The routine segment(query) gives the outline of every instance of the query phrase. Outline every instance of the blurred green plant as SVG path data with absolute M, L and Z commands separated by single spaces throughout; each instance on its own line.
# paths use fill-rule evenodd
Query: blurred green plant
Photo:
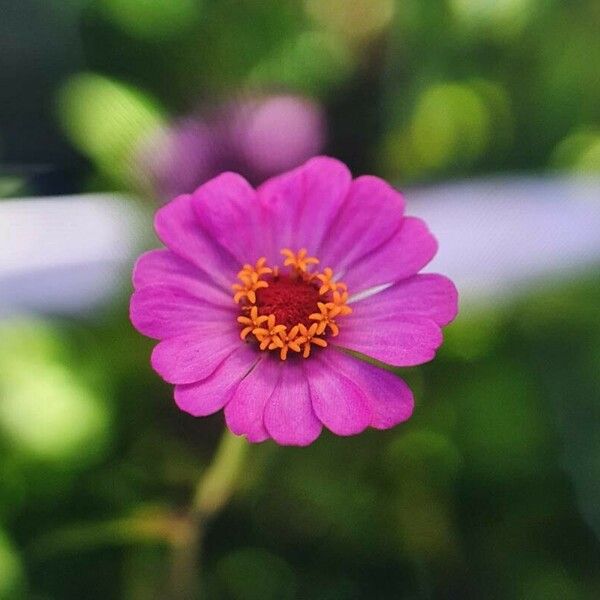
M 163 122 L 163 111 L 153 99 L 133 87 L 94 73 L 81 73 L 68 80 L 60 90 L 58 101 L 59 116 L 63 126 L 73 144 L 85 155 L 92 160 L 104 175 L 117 184 L 132 187 L 136 183 L 134 178 L 135 172 L 132 164 L 135 154 L 135 150 L 144 136 L 153 133 Z
M 0 430 L 10 441 L 14 448 L 34 458 L 64 465 L 69 463 L 83 467 L 101 452 L 107 441 L 109 426 L 109 416 L 106 405 L 82 378 L 76 374 L 68 361 L 68 353 L 58 331 L 52 326 L 43 322 L 13 321 L 0 325 Z
M 202 0 L 101 0 L 101 7 L 114 22 L 127 33 L 135 38 L 146 39 L 168 39 L 185 34 L 194 28 L 202 12 Z
M 23 597 L 24 585 L 23 570 L 20 558 L 15 547 L 6 536 L 4 532 L 0 528 L 0 599 L 19 598 Z

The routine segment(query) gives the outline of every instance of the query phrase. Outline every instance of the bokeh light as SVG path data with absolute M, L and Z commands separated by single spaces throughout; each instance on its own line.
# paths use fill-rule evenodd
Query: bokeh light
M 315 21 L 324 27 L 348 38 L 362 40 L 378 33 L 389 25 L 393 18 L 395 10 L 394 0 L 356 0 L 349 2 L 342 0 L 305 0 L 306 11 Z
M 248 78 L 250 84 L 261 86 L 279 86 L 310 95 L 322 95 L 345 79 L 352 70 L 354 60 L 349 50 L 338 36 L 324 32 L 307 31 L 288 41 L 273 55 L 259 62 L 251 71 Z
M 416 105 L 411 126 L 411 142 L 416 158 L 423 169 L 430 170 L 442 169 L 456 161 L 470 163 L 480 155 L 487 143 L 489 135 L 489 116 L 484 103 L 478 95 L 467 86 L 456 84 L 440 84 L 427 89 L 421 96 Z
M 508 37 L 520 33 L 534 13 L 536 0 L 450 0 L 450 4 L 455 16 L 460 23 L 469 28 L 497 38 Z
M 57 463 L 66 462 L 84 465 L 97 456 L 106 444 L 109 421 L 107 409 L 98 396 L 67 364 L 65 350 L 57 333 L 52 327 L 39 322 L 16 322 L 2 325 L 0 331 L 0 430 L 15 447 L 35 458 Z
M 202 0 L 100 0 L 100 5 L 106 14 L 121 28 L 133 37 L 145 40 L 165 39 L 184 34 L 193 28 L 195 21 L 200 17 L 202 9 Z
M 408 124 L 399 126 L 385 138 L 382 147 L 382 157 L 390 173 L 399 174 L 408 179 L 421 179 L 427 176 L 444 173 L 452 169 L 461 170 L 474 164 L 482 157 L 494 140 L 493 127 L 497 125 L 501 131 L 497 146 L 506 148 L 510 135 L 511 120 L 509 104 L 502 88 L 490 82 L 480 80 L 468 83 L 440 83 L 424 88 L 417 98 Z
M 583 128 L 571 133 L 560 142 L 555 149 L 551 159 L 551 163 L 554 167 L 571 171 L 582 174 L 589 174 L 600 173 L 600 131 L 593 128 Z

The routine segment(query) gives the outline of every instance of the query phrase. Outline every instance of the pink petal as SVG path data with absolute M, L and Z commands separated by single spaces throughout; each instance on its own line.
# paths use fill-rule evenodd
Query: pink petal
M 155 249 L 147 252 L 140 256 L 136 262 L 133 273 L 133 285 L 136 290 L 149 285 L 163 285 L 171 287 L 178 287 L 194 296 L 216 305 L 230 306 L 232 302 L 232 291 L 215 286 L 214 282 L 202 271 L 186 260 L 166 249 Z
M 244 178 L 235 173 L 225 172 L 199 187 L 193 194 L 193 204 L 196 216 L 206 232 L 233 256 L 237 259 L 240 266 L 245 263 L 254 262 L 265 254 L 264 229 L 269 226 L 265 219 L 258 201 L 256 192 Z
M 382 284 L 395 282 L 414 275 L 432 260 L 437 251 L 437 242 L 431 234 L 422 220 L 414 217 L 405 217 L 397 233 L 381 246 L 368 255 L 348 266 L 347 271 L 340 277 L 348 285 L 351 295 Z
M 417 315 L 431 319 L 440 326 L 446 325 L 454 319 L 458 310 L 458 294 L 455 286 L 448 278 L 437 274 L 420 274 L 401 281 L 383 291 L 351 304 L 353 309 L 370 318 L 382 320 L 401 318 L 405 315 Z
M 311 255 L 319 256 L 320 248 L 348 193 L 352 179 L 348 168 L 340 161 L 327 157 L 315 157 L 296 169 L 267 181 L 259 189 L 260 200 L 269 209 L 271 216 L 271 253 L 278 256 L 281 249 L 286 247 L 295 250 L 306 247 Z
M 179 408 L 195 416 L 205 416 L 215 413 L 224 407 L 235 391 L 238 385 L 260 359 L 257 350 L 249 345 L 245 344 L 230 354 L 208 378 L 192 384 L 184 385 L 176 385 L 175 390 L 175 400 Z
M 269 435 L 264 425 L 264 412 L 267 402 L 279 381 L 280 373 L 278 362 L 274 357 L 266 356 L 260 360 L 254 369 L 241 381 L 227 405 L 224 412 L 227 425 L 232 432 L 238 435 L 245 435 L 250 442 L 260 442 L 268 439 Z
M 231 285 L 236 279 L 236 275 L 240 268 L 239 263 L 204 230 L 197 218 L 193 208 L 191 195 L 183 195 L 177 197 L 158 210 L 155 217 L 155 229 L 158 236 L 165 245 L 176 254 L 190 262 L 209 276 L 217 284 L 227 291 L 231 290 Z
M 372 415 L 367 396 L 357 384 L 339 371 L 336 367 L 336 363 L 331 357 L 333 352 L 323 351 L 314 354 L 306 363 L 305 367 L 309 385 L 312 406 L 317 417 L 327 428 L 337 435 L 353 435 L 362 431 L 371 423 Z M 338 355 L 336 351 L 334 358 Z
M 384 315 L 377 318 L 371 318 L 367 310 L 364 314 L 357 308 L 351 315 L 344 317 L 343 324 L 340 320 L 340 335 L 332 339 L 332 343 L 338 346 L 358 352 L 387 364 L 398 366 L 415 366 L 432 360 L 437 349 L 442 344 L 442 335 L 439 326 L 429 318 L 413 315 L 407 315 L 391 319 Z
M 331 228 L 323 245 L 320 256 L 323 266 L 329 266 L 337 273 L 343 273 L 349 265 L 378 248 L 400 228 L 404 210 L 404 200 L 401 194 L 386 182 L 374 176 L 362 176 L 353 181 L 346 199 Z
M 132 296 L 130 304 L 130 319 L 134 326 L 143 334 L 156 339 L 162 339 L 183 334 L 202 324 L 214 324 L 224 329 L 230 327 L 236 323 L 236 307 L 230 299 L 229 306 L 216 306 L 198 298 L 179 288 L 156 285 L 151 285 L 136 291 Z
M 240 339 L 238 329 L 233 322 L 229 328 L 219 324 L 210 323 L 196 326 L 187 333 L 165 339 L 154 348 L 151 359 L 152 366 L 168 383 L 187 384 L 203 380 L 213 373 L 223 360 L 243 343 Z
M 332 370 L 342 373 L 359 387 L 367 398 L 371 414 L 370 426 L 379 429 L 388 429 L 410 418 L 414 407 L 414 399 L 411 390 L 403 380 L 392 373 L 379 367 L 357 359 L 337 350 L 332 348 L 332 352 L 327 352 L 327 358 Z
M 280 372 L 280 379 L 266 405 L 264 416 L 264 425 L 271 436 L 278 444 L 285 445 L 307 446 L 320 436 L 322 425 L 313 410 L 306 375 L 303 366 L 303 360 L 293 358 L 287 362 L 279 361 L 276 367 Z

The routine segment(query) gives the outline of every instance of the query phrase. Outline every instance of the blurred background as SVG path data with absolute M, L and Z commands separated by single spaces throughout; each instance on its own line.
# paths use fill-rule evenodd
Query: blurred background
M 176 193 L 187 192 L 224 169 L 238 170 L 255 184 L 322 151 L 346 161 L 355 174 L 370 173 L 387 178 L 406 192 L 409 212 L 425 218 L 440 241 L 440 254 L 429 269 L 453 276 L 461 292 L 462 313 L 446 331 L 446 342 L 433 364 L 399 371 L 415 391 L 417 406 L 412 421 L 393 430 L 340 439 L 326 433 L 308 449 L 279 448 L 270 442 L 252 447 L 237 495 L 205 531 L 201 561 L 189 567 L 199 582 L 197 597 L 234 600 L 455 599 L 575 600 L 600 598 L 600 241 L 600 5 L 593 0 L 48 0 L 0 0 L 0 598 L 137 600 L 177 597 L 178 553 L 187 534 L 185 516 L 195 484 L 211 460 L 223 426 L 222 415 L 197 420 L 176 410 L 170 389 L 149 368 L 150 341 L 133 331 L 127 316 L 130 268 L 136 255 L 157 243 L 151 232 L 151 213 Z

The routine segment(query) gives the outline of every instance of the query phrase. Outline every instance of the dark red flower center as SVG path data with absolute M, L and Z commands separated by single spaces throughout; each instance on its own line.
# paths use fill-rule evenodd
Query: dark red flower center
M 309 256 L 305 247 L 296 252 L 284 247 L 281 252 L 285 259 L 282 270 L 277 266 L 272 267 L 267 264 L 266 257 L 259 258 L 254 265 L 246 262 L 237 275 L 239 282 L 232 285 L 234 302 L 241 304 L 241 312 L 236 321 L 241 325 L 240 338 L 244 341 L 255 341 L 261 351 L 278 351 L 281 360 L 286 360 L 290 351 L 301 354 L 304 358 L 310 357 L 312 346 L 327 347 L 326 335 L 337 336 L 339 332 L 337 319 L 351 313 L 353 309 L 347 305 L 348 293 L 346 284 L 333 278 L 334 274 L 330 267 L 326 267 L 322 273 L 312 273 L 312 268 L 320 261 L 315 257 Z
M 302 323 L 308 327 L 314 322 L 308 319 L 310 314 L 320 312 L 317 303 L 325 300 L 319 293 L 319 286 L 300 277 L 284 275 L 271 278 L 265 278 L 268 282 L 268 287 L 256 290 L 256 304 L 259 315 L 275 315 L 277 323 L 282 324 L 291 329 L 295 324 Z

